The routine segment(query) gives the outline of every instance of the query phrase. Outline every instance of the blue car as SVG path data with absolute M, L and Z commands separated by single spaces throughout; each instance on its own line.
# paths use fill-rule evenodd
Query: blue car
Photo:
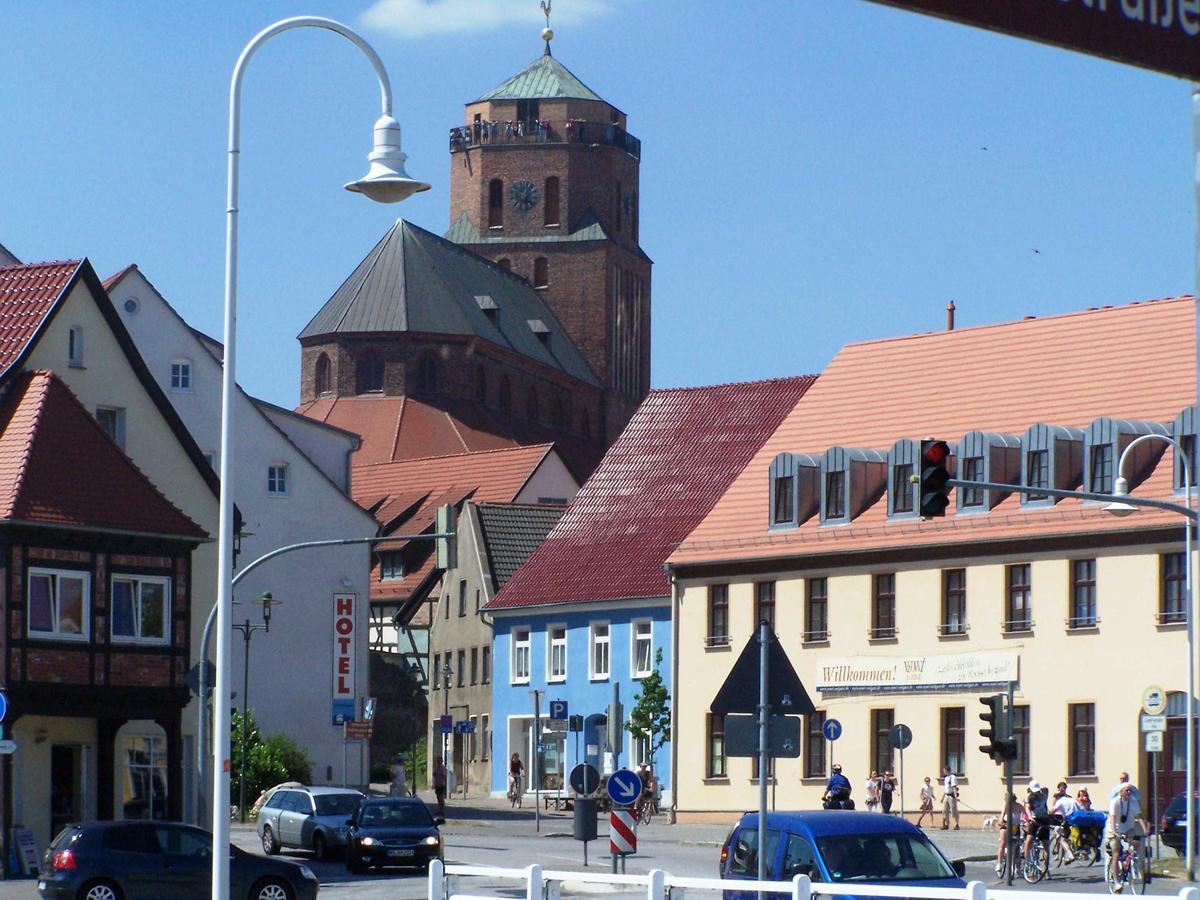
M 802 873 L 816 882 L 869 884 L 914 887 L 965 887 L 963 863 L 951 863 L 920 829 L 898 817 L 876 813 L 841 810 L 768 813 L 765 847 L 768 881 L 787 881 Z M 746 813 L 734 827 L 721 849 L 721 878 L 756 880 L 759 848 L 758 813 Z M 757 892 L 726 892 L 724 900 L 757 900 Z

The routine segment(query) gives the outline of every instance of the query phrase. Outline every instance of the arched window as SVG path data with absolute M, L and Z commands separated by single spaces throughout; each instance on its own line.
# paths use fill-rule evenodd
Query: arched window
M 430 354 L 424 354 L 418 363 L 417 378 L 417 391 L 424 393 L 435 393 L 438 389 L 439 372 L 436 358 Z
M 488 227 L 503 227 L 503 179 L 492 179 L 489 184 L 488 217 Z
M 356 373 L 357 379 L 357 393 L 382 392 L 384 379 L 384 363 L 382 357 L 375 351 L 367 351 L 358 360 Z
M 527 401 L 527 418 L 531 421 L 537 421 L 539 418 L 539 398 L 536 386 L 531 385 L 528 392 Z
M 327 354 L 323 352 L 318 356 L 315 367 L 315 391 L 317 395 L 325 395 L 331 393 L 331 363 Z
M 551 176 L 545 179 L 544 190 L 544 226 L 560 225 L 559 177 Z
M 547 287 L 549 282 L 548 269 L 548 260 L 544 257 L 539 257 L 534 260 L 534 271 L 533 284 L 535 288 L 543 288 Z
M 484 367 L 481 363 L 476 370 L 476 396 L 478 400 L 486 402 L 487 398 L 487 379 Z
M 498 260 L 497 263 L 501 269 L 507 271 L 511 271 L 512 267 L 511 259 L 506 257 L 505 257 Z
M 500 409 L 506 412 L 511 409 L 511 386 L 509 377 L 505 374 L 501 379 L 499 390 L 498 403 Z

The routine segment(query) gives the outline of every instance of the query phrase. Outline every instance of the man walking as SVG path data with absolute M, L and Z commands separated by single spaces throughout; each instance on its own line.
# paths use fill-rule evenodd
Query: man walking
M 432 776 L 438 810 L 437 815 L 444 818 L 445 812 L 445 802 L 447 790 L 447 770 L 442 757 L 435 758 L 435 766 Z
M 944 766 L 942 783 L 943 789 L 942 807 L 943 813 L 943 823 L 940 830 L 948 830 L 951 817 L 954 822 L 953 830 L 959 830 L 958 789 L 956 776 L 952 772 L 949 766 Z

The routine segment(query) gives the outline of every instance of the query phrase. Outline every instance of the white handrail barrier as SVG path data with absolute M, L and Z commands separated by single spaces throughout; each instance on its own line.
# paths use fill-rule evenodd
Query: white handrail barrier
M 445 865 L 439 860 L 433 860 L 429 867 L 428 900 L 499 900 L 499 895 L 464 893 L 450 890 L 449 878 L 461 876 L 526 882 L 525 900 L 559 900 L 562 882 L 572 882 L 644 888 L 646 900 L 670 900 L 669 888 L 719 891 L 727 890 L 749 893 L 789 894 L 792 900 L 810 900 L 815 896 L 845 896 L 933 900 L 988 900 L 990 892 L 992 900 L 1079 900 L 1080 894 L 1061 891 L 1021 890 L 990 891 L 983 881 L 971 881 L 963 888 L 914 887 L 903 885 L 892 886 L 875 884 L 813 882 L 807 875 L 797 875 L 790 881 L 763 881 L 674 876 L 657 868 L 644 875 L 545 870 L 535 863 L 523 869 L 465 865 Z M 1178 900 L 1200 900 L 1200 887 L 1184 886 L 1173 896 Z M 1097 892 L 1107 896 L 1107 890 Z

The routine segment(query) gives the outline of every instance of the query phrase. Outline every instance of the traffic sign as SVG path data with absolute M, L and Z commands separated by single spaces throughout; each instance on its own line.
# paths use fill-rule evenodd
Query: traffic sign
M 1145 735 L 1145 752 L 1163 752 L 1164 732 L 1147 732 Z
M 889 742 L 892 747 L 901 750 L 906 749 L 912 743 L 912 731 L 907 725 L 901 724 L 895 724 L 889 731 Z
M 638 774 L 628 769 L 619 769 L 610 776 L 607 785 L 607 794 L 614 804 L 629 805 L 634 803 L 641 794 L 643 787 L 641 780 Z
M 8 703 L 6 694 L 0 690 L 0 722 L 3 722 L 6 716 Z
M 569 777 L 569 783 L 577 795 L 586 796 L 590 795 L 597 790 L 600 784 L 600 776 L 598 770 L 589 763 L 580 763 L 573 768 Z
M 206 695 L 210 696 L 214 688 L 216 672 L 215 664 L 207 660 L 195 664 L 189 670 L 186 677 L 186 682 L 192 694 L 199 695 L 201 666 L 203 666 L 205 673 Z M 0 721 L 3 721 L 3 713 L 6 703 L 0 703 Z
M 455 733 L 462 734 L 474 734 L 476 731 L 476 726 L 474 722 L 468 721 L 460 721 L 455 723 Z
M 1166 693 L 1161 687 L 1152 685 L 1146 688 L 1143 694 L 1142 701 L 1142 706 L 1143 712 L 1149 716 L 1158 716 L 1165 712 L 1167 704 L 1167 698 Z
M 440 732 L 443 734 L 449 734 L 453 732 L 454 724 L 454 720 L 452 715 L 443 715 L 439 717 L 440 727 Z
M 842 733 L 842 726 L 839 720 L 831 718 L 825 721 L 822 726 L 822 733 L 826 740 L 831 741 L 835 741 L 839 739 Z
M 373 723 L 369 722 L 345 721 L 344 726 L 344 740 L 368 740 L 372 737 L 373 729 Z
M 723 714 L 734 713 L 757 714 L 760 688 L 761 666 L 759 636 L 756 632 L 747 642 L 711 704 L 710 711 Z M 775 639 L 773 632 L 768 633 L 767 669 L 768 703 L 772 713 L 790 715 L 813 715 L 815 708 L 779 640 Z
M 628 855 L 636 853 L 637 845 L 635 816 L 630 810 L 613 810 L 610 815 L 610 853 L 618 855 Z
M 746 715 L 727 715 L 725 719 L 725 754 L 734 757 L 753 757 L 759 755 L 760 729 L 756 716 Z M 769 719 L 768 740 L 768 754 L 774 757 L 797 758 L 800 754 L 800 716 L 771 715 Z
M 551 700 L 549 703 L 549 719 L 568 719 L 568 702 L 564 700 Z
M 13 740 L 0 740 L 0 755 L 12 755 L 17 749 L 17 743 Z
M 1141 718 L 1141 730 L 1144 732 L 1165 732 L 1167 728 L 1166 716 L 1156 715 L 1157 716 L 1143 715 Z

